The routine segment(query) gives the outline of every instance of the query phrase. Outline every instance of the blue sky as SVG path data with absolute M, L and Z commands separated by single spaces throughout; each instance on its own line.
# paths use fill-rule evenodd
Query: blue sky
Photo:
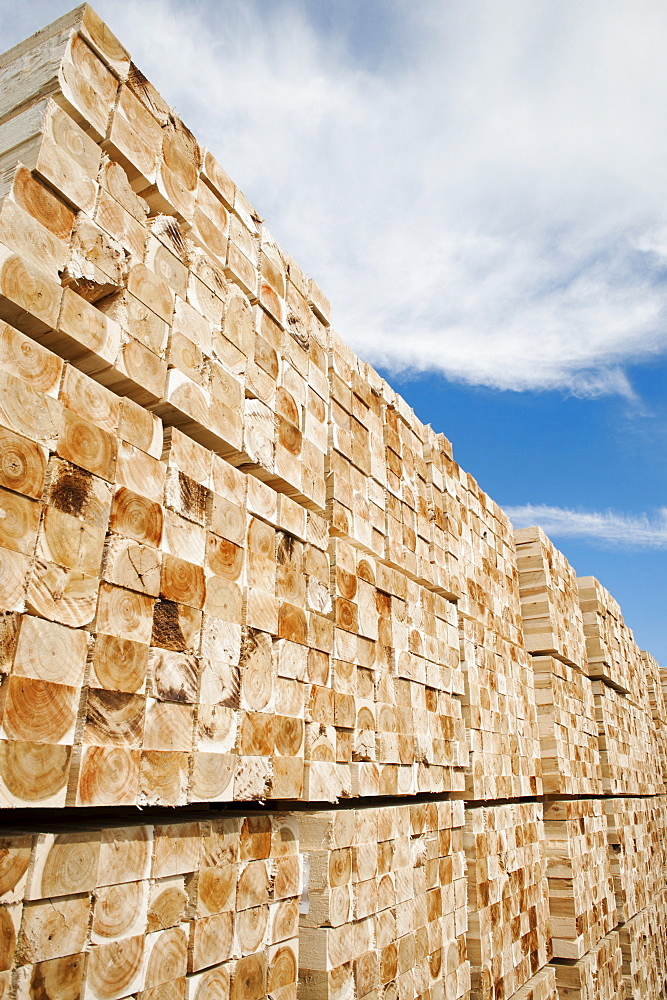
M 658 0 L 507 0 L 215 0 L 98 1 L 95 7 L 129 48 L 138 64 L 245 191 L 276 237 L 333 299 L 335 325 L 346 340 L 386 375 L 423 417 L 453 440 L 456 457 L 520 523 L 540 522 L 582 575 L 596 574 L 620 602 L 640 644 L 667 664 L 667 321 L 667 131 L 663 123 L 667 97 L 667 7 Z M 4 49 L 62 13 L 70 5 L 43 0 L 18 5 L 0 0 L 0 48 Z

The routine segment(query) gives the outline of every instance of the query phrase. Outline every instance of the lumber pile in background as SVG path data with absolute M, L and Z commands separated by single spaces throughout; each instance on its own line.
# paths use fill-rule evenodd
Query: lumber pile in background
M 465 848 L 468 864 L 469 928 L 467 938 L 472 974 L 472 999 L 477 1000 L 487 997 L 511 996 L 548 962 L 551 955 L 548 891 L 542 841 L 543 837 L 542 806 L 537 803 L 517 803 L 512 805 L 480 806 L 466 810 Z
M 576 575 L 566 559 L 538 527 L 515 531 L 521 608 L 527 648 L 531 649 L 532 665 L 539 723 L 544 789 L 547 794 L 587 795 L 602 793 L 602 773 L 594 690 L 587 674 L 586 646 Z
M 620 926 L 619 933 L 623 958 L 623 976 L 625 987 L 625 995 L 628 1000 L 656 1000 L 664 995 L 665 985 L 664 940 L 665 915 L 664 910 L 659 913 L 656 905 L 652 903 L 627 922 Z
M 562 553 L 558 551 L 540 528 L 526 528 L 515 531 L 519 586 L 525 648 L 533 654 L 550 654 L 582 671 L 587 663 L 587 652 L 583 628 L 583 617 L 578 601 L 578 591 L 576 574 Z
M 662 785 L 659 752 L 650 715 L 616 690 L 602 681 L 594 681 L 593 685 L 604 791 L 614 794 L 656 794 Z
M 543 788 L 546 794 L 584 795 L 601 794 L 603 790 L 602 769 L 593 688 L 589 679 L 563 661 L 551 656 L 534 656 L 532 660 L 535 693 L 540 731 Z
M 657 931 L 656 904 L 665 886 L 665 825 L 662 770 L 665 709 L 660 670 L 654 659 L 638 648 L 615 600 L 594 578 L 577 578 L 568 562 L 539 528 L 515 531 L 526 647 L 531 649 L 540 728 L 544 790 L 557 798 L 544 805 L 545 842 L 552 941 L 558 988 L 562 997 L 658 997 L 664 961 L 665 931 Z
M 608 591 L 593 577 L 578 578 L 579 600 L 583 614 L 584 632 L 586 637 L 587 671 L 590 677 L 600 679 L 631 698 L 635 704 L 645 706 L 646 701 L 645 669 L 641 652 L 634 641 L 631 630 L 625 625 L 619 605 Z
M 654 659 L 638 648 L 614 598 L 593 578 L 575 580 L 572 568 L 539 528 L 516 531 L 522 610 L 528 645 L 533 647 L 534 680 L 538 707 L 545 792 L 568 797 L 545 803 L 545 834 L 552 940 L 559 992 L 564 997 L 658 997 L 664 987 L 664 931 L 657 930 L 665 883 L 665 825 L 662 769 L 665 709 L 660 669 Z
M 0 804 L 7 818 L 0 840 L 0 1000 L 467 1000 L 657 1000 L 667 989 L 667 671 L 637 646 L 614 598 L 593 578 L 581 578 L 538 527 L 519 530 L 455 459 L 453 449 L 331 328 L 331 303 L 273 237 L 245 196 L 138 69 L 113 33 L 86 4 L 0 57 Z
M 641 655 L 644 666 L 644 679 L 646 684 L 651 716 L 654 726 L 654 732 L 658 750 L 662 781 L 663 785 L 667 777 L 667 691 L 663 686 L 663 672 L 654 657 L 649 653 L 643 651 Z M 660 776 L 658 776 L 658 784 L 660 784 Z
M 490 800 L 509 797 L 539 795 L 542 791 L 539 731 L 529 654 L 482 625 L 461 617 L 461 658 L 466 677 L 464 713 L 468 729 L 471 754 L 470 766 L 466 775 L 466 796 L 474 800 Z

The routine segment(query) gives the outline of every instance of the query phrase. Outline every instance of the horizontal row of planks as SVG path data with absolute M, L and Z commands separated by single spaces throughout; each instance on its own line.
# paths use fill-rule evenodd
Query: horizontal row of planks
M 332 328 L 329 300 L 277 243 L 240 190 L 140 72 L 108 27 L 86 4 L 0 57 L 0 804 L 6 816 L 0 838 L 0 1000 L 659 1000 L 667 994 L 667 673 L 637 645 L 615 599 L 593 578 L 580 578 L 540 528 L 514 530 L 505 513 L 454 460 L 453 451 Z
M 594 799 L 465 807 L 460 799 L 279 812 L 271 810 L 162 813 L 136 820 L 71 820 L 4 829 L 0 841 L 0 997 L 113 1000 L 129 997 L 205 1000 L 216 998 L 294 1000 L 328 1000 L 400 997 L 461 998 L 547 996 L 585 1000 L 659 1000 L 667 986 L 667 952 L 664 935 L 667 900 L 667 868 L 664 843 L 651 810 L 667 810 L 667 795 L 657 800 Z

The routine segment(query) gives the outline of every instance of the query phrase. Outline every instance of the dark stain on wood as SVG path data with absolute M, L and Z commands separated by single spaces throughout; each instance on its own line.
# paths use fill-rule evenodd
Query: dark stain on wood
M 180 500 L 183 511 L 186 512 L 198 522 L 204 523 L 208 507 L 209 495 L 210 491 L 206 488 L 179 471 L 179 480 Z
M 142 696 L 114 691 L 96 690 L 88 692 L 86 711 L 86 735 L 107 746 L 127 746 L 133 748 L 140 748 L 144 729 L 145 700 Z
M 153 615 L 153 626 L 151 644 L 166 649 L 182 652 L 186 650 L 187 644 L 181 628 L 178 603 L 162 599 L 155 603 Z
M 70 465 L 59 467 L 49 489 L 48 502 L 63 512 L 80 518 L 90 498 L 92 487 L 92 474 L 75 466 Z
M 2 611 L 0 614 L 0 671 L 9 672 L 15 653 L 21 619 L 21 615 L 17 612 L 12 612 Z

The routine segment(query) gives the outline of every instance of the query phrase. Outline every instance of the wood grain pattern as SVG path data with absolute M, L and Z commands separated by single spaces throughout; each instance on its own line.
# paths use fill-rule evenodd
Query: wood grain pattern
M 593 981 L 614 1000 L 620 973 L 614 921 L 624 919 L 621 953 L 626 991 L 657 1000 L 667 965 L 660 956 L 666 882 L 667 677 L 650 655 L 639 650 L 615 600 L 594 578 L 579 577 L 539 528 L 514 532 L 507 516 L 456 461 L 450 440 L 435 431 L 332 329 L 329 299 L 270 234 L 254 207 L 164 100 L 91 8 L 84 5 L 0 58 L 0 804 L 6 808 L 62 808 L 64 823 L 3 839 L 0 856 L 0 997 L 174 1000 L 297 1000 L 362 1000 L 511 1000 L 555 1000 L 558 973 L 563 996 L 585 996 Z M 117 825 L 115 809 L 176 809 L 167 815 Z M 265 803 L 300 803 L 299 815 L 276 814 Z M 74 818 L 91 808 L 105 809 L 102 826 Z M 549 968 L 548 895 L 558 968 Z M 184 810 L 224 803 L 224 815 Z M 233 808 L 254 799 L 245 817 Z

